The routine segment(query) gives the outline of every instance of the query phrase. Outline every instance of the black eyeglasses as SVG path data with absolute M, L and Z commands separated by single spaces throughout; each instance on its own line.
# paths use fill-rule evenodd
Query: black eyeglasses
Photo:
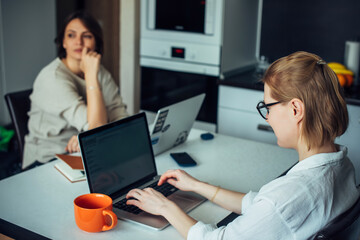
M 266 105 L 264 101 L 260 101 L 257 105 L 256 107 L 260 115 L 266 120 L 267 120 L 267 114 L 269 114 L 269 107 L 275 105 L 282 102 L 280 102 L 280 101 L 267 104 Z

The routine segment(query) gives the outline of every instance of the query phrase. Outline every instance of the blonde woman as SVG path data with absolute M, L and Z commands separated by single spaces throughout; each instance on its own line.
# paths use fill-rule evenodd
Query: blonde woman
M 264 87 L 264 100 L 257 105 L 258 112 L 272 127 L 277 137 L 278 145 L 285 148 L 293 148 L 298 152 L 299 162 L 289 170 L 287 174 L 272 181 L 264 186 L 257 192 L 241 193 L 228 190 L 202 182 L 192 177 L 182 170 L 170 170 L 163 174 L 159 181 L 159 185 L 167 182 L 184 191 L 192 191 L 202 195 L 217 204 L 231 211 L 242 214 L 225 227 L 217 228 L 211 225 L 195 220 L 182 211 L 178 206 L 153 189 L 133 189 L 128 193 L 128 197 L 134 197 L 126 202 L 153 214 L 163 216 L 181 233 L 184 238 L 197 240 L 206 239 L 265 239 L 269 240 L 292 239 L 310 239 L 336 217 L 351 207 L 359 197 L 359 191 L 356 187 L 354 168 L 347 156 L 347 148 L 334 143 L 335 138 L 341 135 L 346 131 L 348 124 L 348 115 L 343 93 L 335 74 L 319 56 L 305 52 L 297 52 L 278 60 L 270 66 L 263 77 Z

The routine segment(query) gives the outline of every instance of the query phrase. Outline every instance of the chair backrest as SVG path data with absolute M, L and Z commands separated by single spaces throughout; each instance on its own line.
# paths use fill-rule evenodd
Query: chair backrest
M 9 93 L 5 94 L 5 98 L 15 131 L 17 140 L 19 145 L 21 165 L 22 163 L 24 147 L 24 138 L 28 131 L 28 125 L 27 125 L 29 117 L 27 113 L 30 109 L 30 101 L 29 96 L 33 90 L 31 89 L 25 90 L 17 92 Z
M 330 239 L 333 240 L 356 240 L 360 239 L 360 197 L 355 204 L 348 210 L 344 213 L 334 219 L 331 224 L 326 227 L 316 234 L 314 240 L 326 240 Z

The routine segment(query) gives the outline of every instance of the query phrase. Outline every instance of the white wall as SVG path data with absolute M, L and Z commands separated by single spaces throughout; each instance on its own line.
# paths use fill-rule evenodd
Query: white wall
M 11 122 L 5 102 L 3 97 L 6 93 L 31 88 L 36 77 L 40 70 L 56 57 L 56 48 L 54 41 L 56 34 L 56 0 L 0 0 L 0 96 L 0 125 L 4 125 Z
M 134 114 L 140 111 L 140 76 L 139 53 L 139 24 L 140 19 L 139 15 L 140 7 L 140 0 L 121 0 L 120 3 L 120 70 L 120 89 L 123 100 L 127 105 L 129 114 Z

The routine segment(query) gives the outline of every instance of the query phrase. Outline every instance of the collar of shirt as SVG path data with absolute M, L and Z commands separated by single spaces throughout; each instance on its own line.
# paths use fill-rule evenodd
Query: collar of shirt
M 339 151 L 331 153 L 321 153 L 313 155 L 297 163 L 294 167 L 289 170 L 287 174 L 302 170 L 307 169 L 313 168 L 328 164 L 335 162 L 341 161 L 347 154 L 347 150 L 346 146 L 336 145 L 339 150 Z

